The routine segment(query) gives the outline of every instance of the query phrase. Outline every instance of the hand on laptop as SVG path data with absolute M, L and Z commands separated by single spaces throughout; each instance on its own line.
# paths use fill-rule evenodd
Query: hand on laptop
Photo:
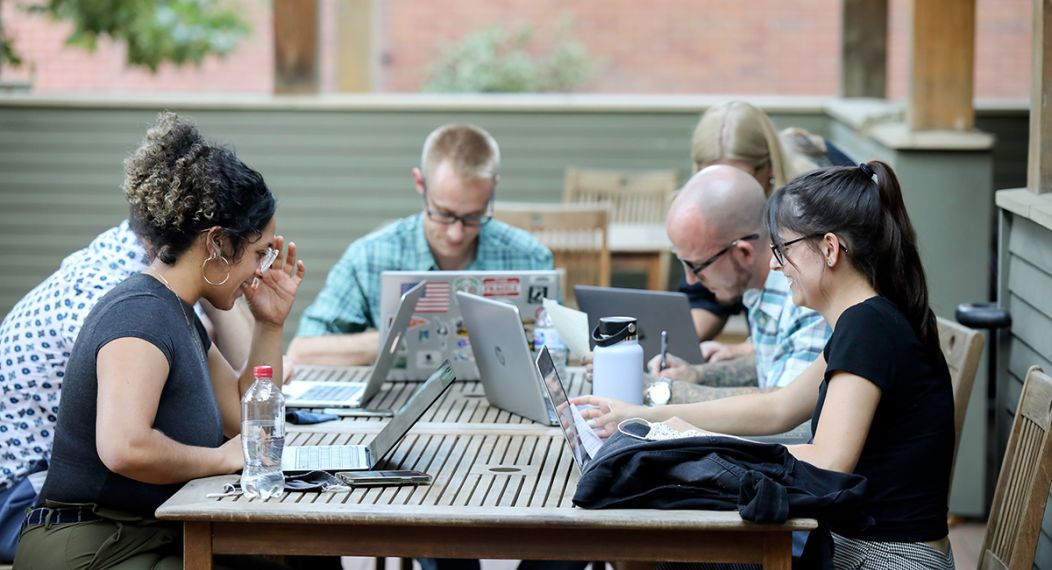
M 700 375 L 697 369 L 689 363 L 682 359 L 672 354 L 667 354 L 667 367 L 661 370 L 660 363 L 660 355 L 657 355 L 648 362 L 648 369 L 651 374 L 676 380 L 695 384 L 700 380 Z
M 581 416 L 592 428 L 596 436 L 603 438 L 609 437 L 616 433 L 618 424 L 629 418 L 645 418 L 649 410 L 643 406 L 635 405 L 613 399 L 596 396 L 579 396 L 570 400 L 578 408 Z
M 743 342 L 735 344 L 726 344 L 715 341 L 705 341 L 700 343 L 700 347 L 703 359 L 707 362 L 715 362 L 735 359 L 747 356 L 753 353 L 753 346 L 750 339 Z

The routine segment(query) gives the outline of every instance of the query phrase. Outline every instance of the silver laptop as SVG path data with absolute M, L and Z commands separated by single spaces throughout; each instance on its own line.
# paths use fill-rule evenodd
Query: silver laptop
M 575 285 L 574 291 L 579 307 L 588 314 L 590 331 L 595 329 L 599 318 L 609 316 L 629 316 L 637 319 L 639 344 L 644 348 L 644 364 L 660 353 L 660 332 L 665 329 L 668 333 L 669 352 L 693 364 L 701 364 L 703 360 L 687 297 L 684 293 Z
M 479 380 L 479 374 L 455 295 L 459 290 L 488 298 L 506 301 L 518 307 L 523 323 L 532 327 L 545 297 L 555 299 L 560 295 L 559 274 L 557 270 L 523 271 L 443 271 L 383 272 L 381 279 L 381 298 L 379 327 L 382 335 L 389 318 L 396 310 L 396 301 L 404 291 L 426 279 L 427 284 L 405 336 L 404 347 L 400 350 L 388 378 L 394 380 L 417 380 L 425 378 L 443 360 L 451 360 L 459 380 Z
M 369 443 L 365 445 L 292 446 L 284 448 L 282 456 L 282 471 L 295 472 L 316 470 L 335 471 L 372 469 L 386 456 L 424 414 L 439 398 L 456 378 L 449 362 L 444 362 L 416 391 L 410 399 Z
M 602 444 L 594 433 L 582 433 L 582 430 L 591 430 L 586 426 L 579 428 L 578 421 L 583 422 L 573 408 L 554 363 L 546 347 L 537 355 L 536 366 L 541 378 L 541 383 L 549 397 L 551 402 L 558 414 L 558 422 L 576 464 L 582 471 Z
M 367 382 L 317 381 L 304 380 L 291 382 L 282 388 L 287 407 L 348 407 L 353 408 L 361 406 L 374 396 L 380 389 L 387 376 L 393 361 L 398 344 L 407 328 L 424 288 L 423 283 L 404 292 L 400 299 L 397 312 L 387 333 L 383 336 L 377 359 L 370 371 Z
M 546 425 L 556 425 L 558 420 L 540 384 L 540 379 L 530 351 L 518 309 L 514 305 L 459 291 L 456 295 L 479 370 L 486 398 L 492 405 Z

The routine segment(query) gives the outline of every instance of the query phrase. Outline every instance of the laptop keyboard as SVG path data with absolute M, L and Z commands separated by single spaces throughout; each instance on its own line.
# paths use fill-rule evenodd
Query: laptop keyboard
M 349 384 L 344 386 L 333 384 L 331 385 L 324 385 L 312 386 L 296 399 L 302 400 L 340 402 L 352 400 L 362 389 L 361 385 Z
M 304 446 L 300 448 L 296 460 L 296 470 L 331 469 L 360 469 L 368 466 L 365 447 L 359 446 L 340 445 L 338 446 Z

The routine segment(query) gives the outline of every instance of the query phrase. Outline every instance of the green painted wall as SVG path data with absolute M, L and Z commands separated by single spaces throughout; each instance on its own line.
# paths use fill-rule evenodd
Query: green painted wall
M 260 171 L 278 197 L 279 231 L 298 243 L 308 271 L 286 332 L 290 339 L 301 312 L 320 290 L 328 271 L 349 243 L 386 221 L 418 211 L 422 204 L 411 183 L 410 170 L 417 165 L 423 138 L 435 127 L 451 121 L 469 121 L 487 128 L 502 146 L 503 164 L 499 198 L 516 201 L 561 201 L 564 171 L 569 166 L 632 169 L 677 169 L 683 178 L 689 174 L 690 135 L 703 106 L 680 111 L 656 110 L 466 110 L 462 111 L 248 108 L 190 105 L 190 109 L 167 107 L 191 117 L 207 137 L 233 146 L 244 161 Z M 0 283 L 0 314 L 6 314 L 14 303 L 56 268 L 62 258 L 126 216 L 127 209 L 121 190 L 122 160 L 136 148 L 161 107 L 140 104 L 126 108 L 84 105 L 6 106 L 0 98 L 0 238 L 5 245 L 0 260 L 6 271 Z M 822 133 L 828 120 L 814 108 L 807 112 L 773 112 L 772 117 L 781 126 L 797 125 Z

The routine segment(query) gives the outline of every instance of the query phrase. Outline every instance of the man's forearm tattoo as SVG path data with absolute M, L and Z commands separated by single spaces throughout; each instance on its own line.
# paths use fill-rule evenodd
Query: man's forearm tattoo
M 714 387 L 758 387 L 758 380 L 754 358 L 748 358 L 744 357 L 732 360 L 709 363 L 697 366 L 700 376 L 698 384 Z
M 693 384 L 684 382 L 677 381 L 673 383 L 671 403 L 680 404 L 692 403 L 719 399 L 744 394 L 760 392 L 757 387 L 724 387 L 720 388 Z

